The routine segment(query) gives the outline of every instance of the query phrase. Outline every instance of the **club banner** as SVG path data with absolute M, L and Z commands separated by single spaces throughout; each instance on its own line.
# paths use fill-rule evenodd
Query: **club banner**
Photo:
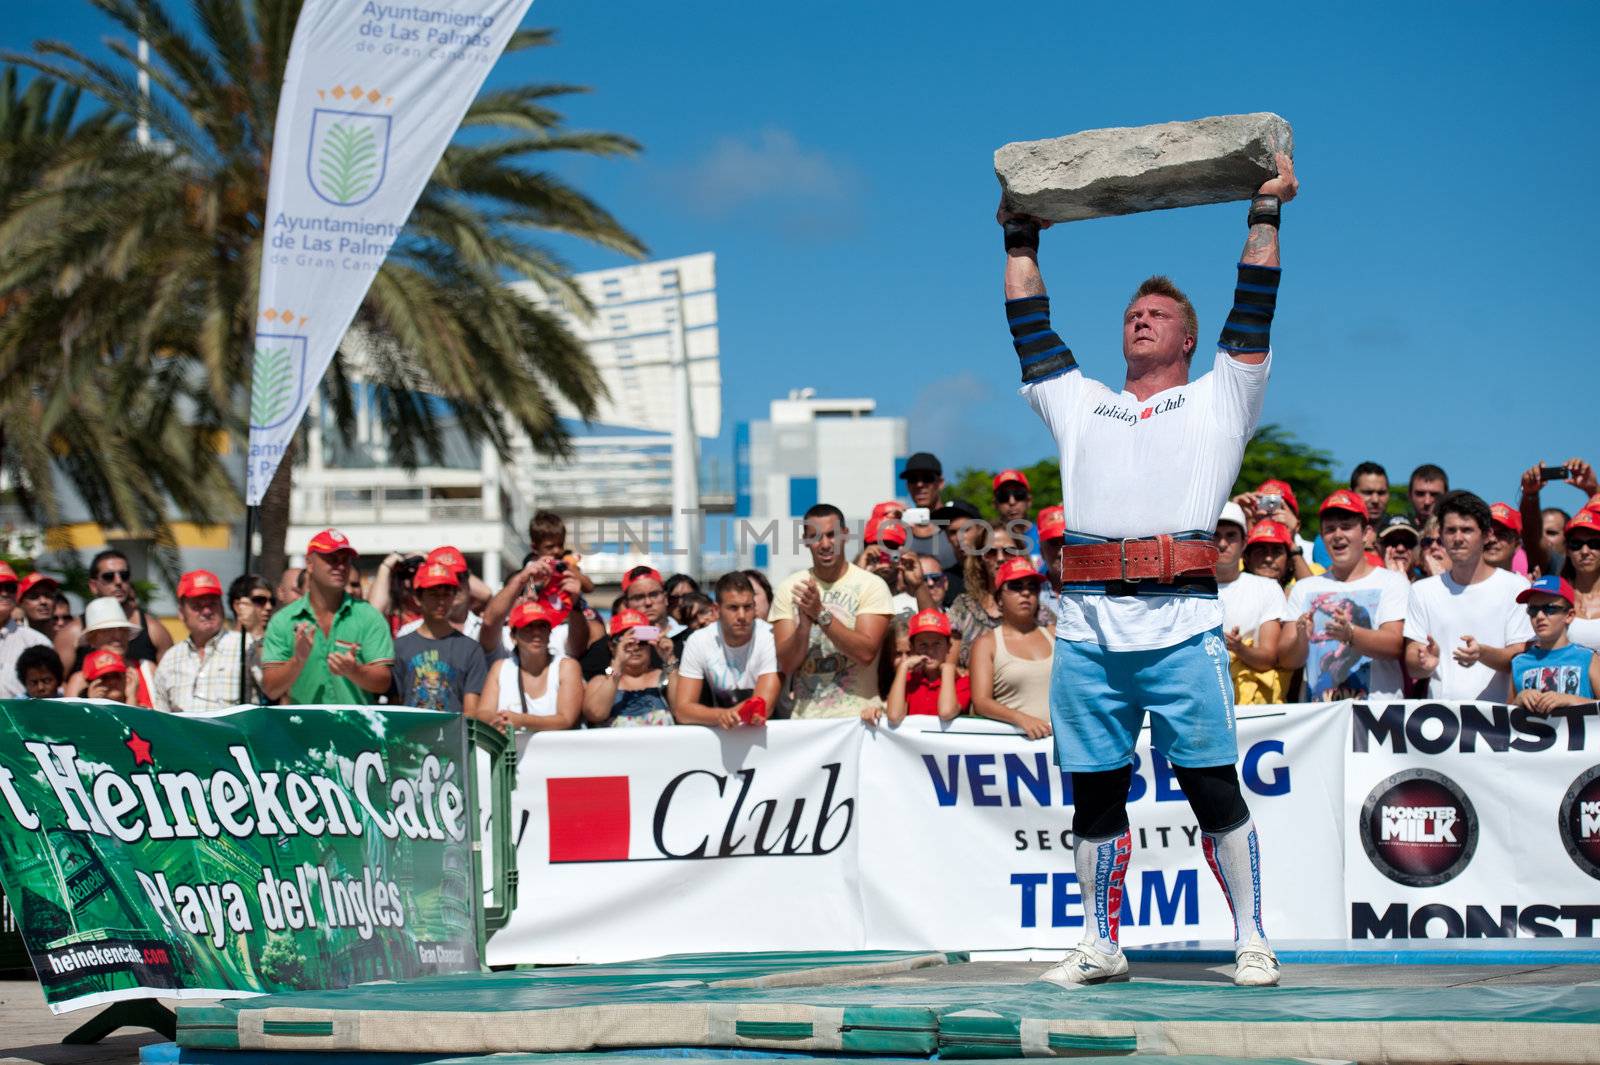
M 113 704 L 55 700 L 0 702 L 0 885 L 17 920 L 49 1006 L 56 1012 L 130 997 L 223 997 L 291 989 L 324 988 L 478 968 L 464 719 L 457 715 L 391 708 L 244 708 L 212 714 L 174 715 Z
M 831 950 L 860 948 L 867 939 L 859 898 L 868 855 L 861 850 L 861 724 L 854 722 L 782 723 L 761 729 L 647 728 L 537 733 L 520 751 L 512 820 L 519 878 L 518 902 L 509 923 L 488 942 L 489 965 L 529 960 L 587 962 L 633 959 L 661 954 L 757 950 Z
M 530 5 L 532 0 L 305 0 L 292 41 L 274 130 L 252 371 L 247 504 L 259 504 L 325 370 L 383 261 L 471 102 Z
M 1413 938 L 1531 936 L 1591 937 L 1600 934 L 1600 709 L 1592 703 L 1541 715 L 1501 704 L 1353 703 L 1346 763 L 1344 846 L 1351 935 L 1357 938 Z
M 610 961 L 664 954 L 728 950 L 976 949 L 1066 948 L 1081 939 L 1083 910 L 1071 859 L 1071 783 L 1054 768 L 1049 742 L 1028 742 L 1008 726 L 967 717 L 947 724 L 911 717 L 896 730 L 853 722 L 776 722 L 761 730 L 674 728 L 536 734 L 520 753 L 516 797 L 520 895 L 511 923 L 488 942 L 490 964 Z M 1239 721 L 1242 779 L 1262 836 L 1267 927 L 1281 937 L 1343 937 L 1341 778 L 1349 706 L 1252 707 Z M 1122 916 L 1127 944 L 1233 935 L 1229 912 L 1202 855 L 1197 827 L 1168 764 L 1145 745 L 1139 749 L 1131 806 L 1135 848 Z

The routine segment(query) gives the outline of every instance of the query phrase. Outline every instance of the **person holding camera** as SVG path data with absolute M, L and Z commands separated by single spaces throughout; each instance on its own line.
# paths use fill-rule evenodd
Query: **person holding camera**
M 1600 480 L 1589 463 L 1575 457 L 1559 465 L 1534 465 L 1522 474 L 1519 512 L 1524 528 L 1544 530 L 1547 511 L 1541 501 L 1543 487 L 1550 482 L 1563 482 L 1586 496 L 1582 509 L 1600 508 Z M 1561 523 L 1560 551 L 1554 550 L 1544 535 L 1527 536 L 1523 545 L 1530 573 L 1561 575 L 1571 583 L 1576 594 L 1575 608 L 1578 618 L 1600 617 L 1600 601 L 1590 606 L 1594 613 L 1586 612 L 1586 595 L 1579 588 L 1576 571 L 1571 569 L 1572 553 L 1565 537 L 1566 525 L 1572 520 L 1563 516 Z
M 613 641 L 596 647 L 608 647 L 611 659 L 603 672 L 590 679 L 586 685 L 582 714 L 584 721 L 592 727 L 664 726 L 677 724 L 671 709 L 676 660 L 666 665 L 651 641 L 652 634 L 658 640 L 669 640 L 638 610 L 626 608 L 616 611 L 609 626 Z M 661 598 L 664 610 L 665 596 L 663 587 Z

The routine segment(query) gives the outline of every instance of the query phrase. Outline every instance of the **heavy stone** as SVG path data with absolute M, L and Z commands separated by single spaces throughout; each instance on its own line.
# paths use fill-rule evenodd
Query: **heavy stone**
M 1274 113 L 1252 113 L 1138 127 L 1091 130 L 1057 138 L 1006 144 L 995 152 L 994 165 L 1009 209 L 1059 222 L 1248 199 L 1263 182 L 1276 175 L 1275 151 L 1293 152 L 1292 130 L 1287 121 Z

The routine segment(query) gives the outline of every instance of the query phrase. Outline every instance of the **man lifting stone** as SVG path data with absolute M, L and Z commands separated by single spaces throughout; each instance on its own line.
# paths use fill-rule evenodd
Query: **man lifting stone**
M 1154 746 L 1170 760 L 1202 830 L 1202 849 L 1234 914 L 1237 985 L 1275 986 L 1280 970 L 1262 928 L 1258 839 L 1239 784 L 1233 707 L 1211 536 L 1259 417 L 1271 363 L 1269 333 L 1279 281 L 1278 212 L 1298 191 L 1290 158 L 1277 154 L 1277 172 L 1252 198 L 1234 302 L 1208 373 L 1189 379 L 1199 331 L 1193 306 L 1169 278 L 1154 275 L 1139 286 L 1123 315 L 1124 386 L 1120 392 L 1083 375 L 1068 345 L 1053 331 L 1037 258 L 1040 231 L 1050 223 L 1001 208 L 997 216 L 1004 229 L 1006 315 L 1021 364 L 1022 394 L 1049 428 L 1058 444 L 1067 531 L 1051 692 L 1051 713 L 1059 765 L 1072 773 L 1076 870 L 1085 910 L 1085 939 L 1041 978 L 1067 988 L 1127 978 L 1128 964 L 1117 940 L 1124 879 L 1132 846 L 1126 809 L 1135 745 L 1148 712 Z

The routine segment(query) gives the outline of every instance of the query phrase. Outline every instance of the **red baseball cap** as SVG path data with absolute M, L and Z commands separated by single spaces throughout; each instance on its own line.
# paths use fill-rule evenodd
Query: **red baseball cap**
M 38 571 L 34 571 L 21 581 L 18 593 L 18 598 L 23 598 L 29 595 L 32 590 L 42 585 L 48 585 L 55 590 L 59 590 L 60 585 L 58 580 Z
M 1269 479 L 1261 484 L 1256 491 L 1256 495 L 1267 494 L 1273 494 L 1280 495 L 1296 515 L 1300 514 L 1297 498 L 1289 484 L 1281 480 Z
M 1034 569 L 1030 560 L 1018 557 L 1007 560 L 997 568 L 994 586 L 997 591 L 1005 584 L 1013 580 L 1026 579 L 1042 582 L 1045 577 Z
M 1340 489 L 1331 493 L 1320 505 L 1319 512 L 1324 514 L 1330 511 L 1341 511 L 1357 515 L 1363 519 L 1367 518 L 1367 510 L 1364 500 L 1350 489 Z
M 611 619 L 609 630 L 611 635 L 616 636 L 635 626 L 649 625 L 647 617 L 639 611 L 629 609 L 625 609 L 617 612 Z
M 1263 543 L 1268 544 L 1277 544 L 1287 547 L 1292 547 L 1293 540 L 1288 528 L 1280 523 L 1268 519 L 1257 523 L 1250 531 L 1246 542 L 1246 546 Z
M 336 554 L 344 552 L 356 553 L 345 534 L 336 529 L 329 528 L 322 531 L 313 536 L 307 546 L 306 554 Z
M 889 500 L 875 504 L 869 516 L 869 523 L 880 519 L 891 511 L 897 511 L 902 515 L 906 508 L 899 500 Z
M 1574 590 L 1567 580 L 1554 574 L 1543 576 L 1532 582 L 1531 586 L 1518 594 L 1515 601 L 1520 604 L 1527 603 L 1535 595 L 1553 595 L 1562 598 L 1571 606 L 1576 607 L 1576 598 Z
M 436 548 L 425 557 L 425 563 L 440 563 L 449 567 L 456 575 L 467 573 L 470 567 L 461 552 L 452 546 L 442 546 Z
M 913 636 L 921 633 L 932 632 L 947 636 L 951 634 L 951 625 L 948 617 L 942 612 L 930 609 L 922 611 L 914 615 L 910 620 L 908 628 L 909 634 Z
M 880 544 L 897 549 L 904 547 L 907 541 L 907 535 L 904 525 L 896 519 L 873 518 L 867 523 L 863 541 L 867 544 Z
M 1001 470 L 992 480 L 992 490 L 997 492 L 1003 484 L 1014 482 L 1019 483 L 1031 492 L 1031 487 L 1026 477 L 1020 470 L 1012 469 Z
M 19 579 L 14 569 L 7 563 L 0 559 L 0 583 L 18 583 Z
M 1060 506 L 1054 506 L 1041 509 L 1037 517 L 1037 530 L 1040 541 L 1053 539 L 1064 538 L 1066 529 L 1064 515 L 1064 508 Z
M 85 659 L 83 669 L 85 679 L 92 680 L 115 673 L 127 673 L 127 667 L 123 657 L 116 652 L 108 649 L 102 649 L 90 653 Z
M 1564 533 L 1570 533 L 1577 529 L 1600 533 L 1600 511 L 1586 507 L 1581 510 L 1568 521 L 1564 529 Z
M 559 624 L 561 619 L 556 611 L 541 601 L 525 601 L 518 604 L 511 612 L 509 622 L 513 630 L 532 624 L 540 622 L 546 623 L 553 628 Z
M 1498 502 L 1491 505 L 1491 519 L 1493 523 L 1499 524 L 1509 529 L 1520 538 L 1523 528 L 1522 518 L 1519 511 L 1508 504 L 1502 502 Z
M 413 586 L 417 591 L 435 587 L 445 587 L 460 588 L 460 582 L 454 570 L 447 564 L 441 561 L 436 561 L 423 564 L 417 572 L 413 580 Z
M 211 596 L 221 596 L 223 591 L 219 578 L 209 571 L 201 569 L 183 574 L 178 585 L 177 597 L 181 599 Z
M 648 579 L 664 585 L 665 581 L 658 570 L 648 567 L 634 567 L 624 575 L 621 581 L 621 588 L 625 593 L 636 580 Z

